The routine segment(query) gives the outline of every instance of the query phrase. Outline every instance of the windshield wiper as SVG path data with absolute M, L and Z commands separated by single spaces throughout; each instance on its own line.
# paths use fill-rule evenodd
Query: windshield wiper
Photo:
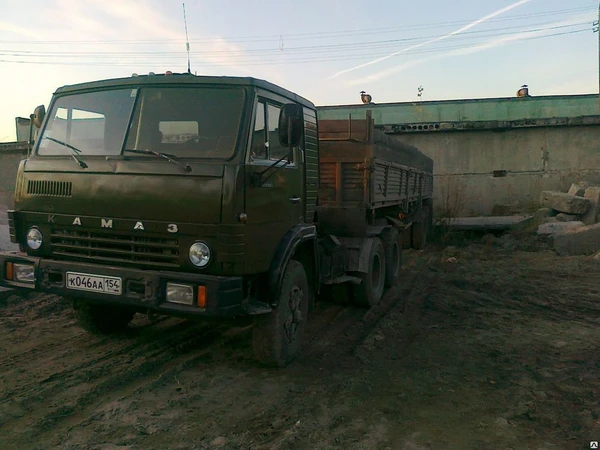
M 67 143 L 51 137 L 45 136 L 44 138 L 52 141 L 62 145 L 66 147 L 71 150 L 71 154 L 72 158 L 76 161 L 81 168 L 88 168 L 88 165 L 83 161 L 76 156 L 82 152 L 80 149 L 79 149 Z
M 176 160 L 174 155 L 167 154 L 147 149 L 124 149 L 122 153 L 128 152 L 132 153 L 145 154 L 150 154 L 160 158 L 164 158 L 170 162 L 175 164 L 184 169 L 185 172 L 191 172 L 192 168 L 188 164 L 184 164 Z

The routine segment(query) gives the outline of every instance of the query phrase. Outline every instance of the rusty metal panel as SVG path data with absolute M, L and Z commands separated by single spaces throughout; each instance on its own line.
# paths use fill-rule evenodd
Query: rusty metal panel
M 320 167 L 320 179 L 319 200 L 319 204 L 333 204 L 337 203 L 337 174 L 338 164 L 335 162 L 321 162 Z
M 354 203 L 364 202 L 366 177 L 364 166 L 362 164 L 350 163 L 340 163 L 341 169 L 341 193 L 343 204 Z
M 415 148 L 402 142 L 375 129 L 372 118 L 367 114 L 366 120 L 319 121 L 319 142 L 320 146 L 321 182 L 320 205 L 334 205 L 346 207 L 359 207 L 369 209 L 400 204 L 407 199 L 413 199 L 421 194 L 421 182 L 416 173 L 426 173 L 428 177 L 432 177 L 433 161 Z

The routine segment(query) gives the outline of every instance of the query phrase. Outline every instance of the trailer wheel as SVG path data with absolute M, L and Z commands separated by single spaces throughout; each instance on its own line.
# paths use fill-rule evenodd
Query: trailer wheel
M 381 236 L 385 254 L 385 287 L 389 287 L 396 286 L 400 280 L 402 261 L 402 251 L 403 245 L 401 236 L 396 228 L 391 228 L 384 230 Z
M 119 306 L 91 304 L 84 301 L 75 300 L 73 303 L 74 313 L 78 323 L 83 329 L 90 333 L 102 335 L 119 332 L 125 330 L 135 315 L 134 311 Z
M 412 247 L 419 250 L 425 248 L 431 228 L 432 220 L 432 207 L 430 202 L 425 201 L 422 206 L 421 221 L 412 223 L 411 230 Z
M 367 273 L 362 273 L 358 272 L 353 275 L 361 279 L 360 285 L 352 285 L 352 291 L 354 303 L 360 306 L 370 307 L 379 303 L 383 295 L 385 285 L 386 263 L 385 251 L 379 238 L 374 238 L 368 261 L 368 269 Z
M 253 338 L 253 348 L 257 359 L 265 365 L 277 367 L 285 367 L 298 354 L 300 349 L 308 312 L 309 298 L 309 288 L 306 273 L 302 264 L 295 260 L 290 260 L 285 271 L 279 296 L 278 306 L 270 313 L 254 317 Z

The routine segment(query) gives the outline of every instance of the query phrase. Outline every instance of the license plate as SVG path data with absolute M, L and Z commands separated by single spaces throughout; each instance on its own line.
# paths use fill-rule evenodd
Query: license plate
M 67 272 L 67 278 L 66 280 L 68 289 L 97 292 L 114 295 L 120 295 L 122 291 L 122 282 L 121 278 L 81 273 Z

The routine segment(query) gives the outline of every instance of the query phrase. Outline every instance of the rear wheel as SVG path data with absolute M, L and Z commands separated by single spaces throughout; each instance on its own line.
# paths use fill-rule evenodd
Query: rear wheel
M 295 260 L 290 260 L 285 271 L 279 296 L 277 307 L 270 313 L 254 317 L 253 340 L 253 349 L 258 360 L 263 364 L 276 367 L 284 367 L 298 354 L 300 349 L 308 312 L 309 298 L 309 288 L 306 273 L 302 264 Z
M 419 250 L 425 248 L 432 225 L 432 207 L 430 202 L 426 201 L 422 204 L 421 219 L 419 222 L 412 222 L 411 231 L 412 247 Z
M 384 231 L 381 237 L 384 248 L 385 256 L 385 287 L 390 287 L 395 286 L 399 283 L 400 279 L 402 260 L 402 249 L 403 245 L 401 236 L 396 228 L 389 228 Z
M 380 238 L 374 238 L 369 255 L 368 262 L 368 269 L 366 273 L 356 273 L 353 275 L 361 279 L 360 285 L 352 285 L 352 291 L 354 303 L 360 306 L 370 307 L 379 303 L 383 295 L 385 284 L 385 277 L 386 263 L 385 252 Z
M 93 334 L 107 334 L 119 332 L 125 330 L 135 315 L 135 312 L 129 309 L 117 306 L 92 304 L 82 301 L 75 300 L 73 303 L 74 313 L 79 325 L 85 330 Z

